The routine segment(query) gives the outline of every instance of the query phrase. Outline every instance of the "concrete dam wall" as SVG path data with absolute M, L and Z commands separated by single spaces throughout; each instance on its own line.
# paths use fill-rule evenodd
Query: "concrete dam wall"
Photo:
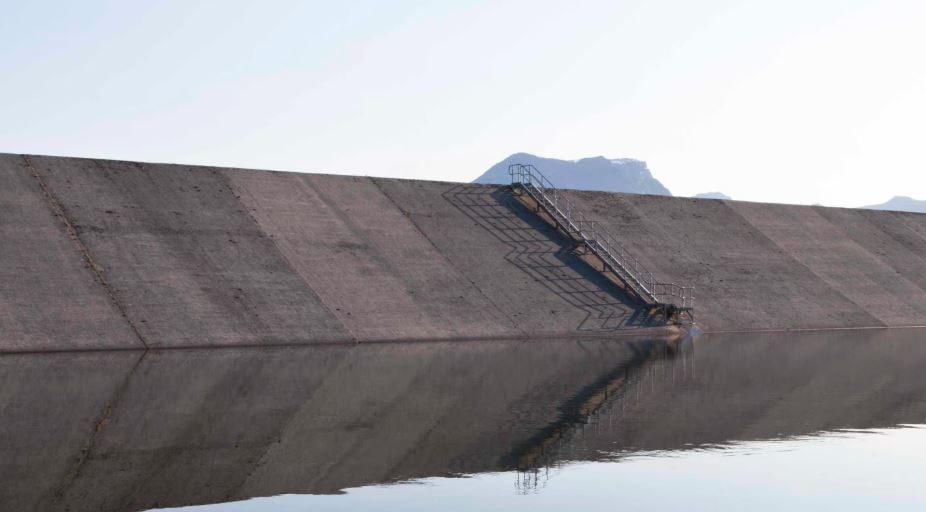
M 446 340 L 609 335 L 659 326 L 645 307 L 572 251 L 570 241 L 513 197 L 508 187 L 3 154 L 0 163 L 0 352 L 229 346 L 399 340 Z M 696 286 L 696 319 L 705 331 L 926 325 L 926 215 L 906 213 L 573 191 L 573 199 L 602 222 L 663 281 Z

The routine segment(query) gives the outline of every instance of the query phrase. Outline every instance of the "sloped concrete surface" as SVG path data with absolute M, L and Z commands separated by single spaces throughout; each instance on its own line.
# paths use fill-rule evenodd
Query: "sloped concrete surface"
M 108 348 L 238 346 L 423 339 L 532 338 L 634 332 L 659 326 L 646 307 L 583 261 L 566 238 L 498 186 L 257 171 L 38 156 L 0 155 L 0 237 L 0 320 L 0 352 Z M 926 325 L 926 215 L 590 192 L 571 192 L 576 201 L 600 220 L 662 280 L 696 286 L 696 318 L 704 331 Z
M 349 339 L 345 329 L 325 307 L 310 287 L 297 275 L 237 199 L 226 177 L 219 170 L 103 161 L 30 157 L 93 257 L 102 268 L 128 317 L 151 347 L 222 344 L 226 345 Z
M 144 348 L 97 277 L 78 245 L 70 236 L 62 219 L 50 204 L 33 172 L 22 157 L 5 157 L 0 157 L 0 350 L 37 351 L 71 348 Z
M 473 337 L 518 334 L 514 325 L 450 263 L 380 190 L 376 183 L 368 179 L 302 174 L 234 172 L 231 178 L 244 203 L 265 233 L 270 236 L 292 267 L 321 298 L 342 324 L 359 339 L 379 339 Z
M 926 239 L 921 227 L 926 224 L 926 215 L 831 208 L 696 199 L 575 192 L 576 201 L 616 233 L 633 254 L 640 255 L 655 274 L 668 281 L 695 286 L 697 318 L 706 330 L 905 326 L 926 324 L 926 293 L 921 285 L 926 265 L 918 249 Z

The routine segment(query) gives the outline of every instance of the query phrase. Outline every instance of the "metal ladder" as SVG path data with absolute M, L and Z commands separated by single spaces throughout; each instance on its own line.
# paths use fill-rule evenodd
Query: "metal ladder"
M 684 315 L 693 323 L 694 288 L 670 283 L 657 282 L 653 274 L 618 243 L 616 239 L 599 222 L 592 220 L 560 191 L 531 164 L 513 164 L 509 166 L 512 189 L 519 188 L 531 198 L 577 243 L 585 246 L 603 262 L 606 271 L 610 270 L 647 302 L 664 309 L 667 318 L 672 316 L 680 320 Z

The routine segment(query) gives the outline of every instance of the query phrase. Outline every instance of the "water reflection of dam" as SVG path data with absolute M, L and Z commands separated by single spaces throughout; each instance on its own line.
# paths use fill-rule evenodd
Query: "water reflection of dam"
M 286 493 L 331 493 L 350 487 L 414 478 L 521 469 L 526 477 L 569 461 L 609 459 L 649 450 L 681 450 L 742 440 L 773 439 L 836 429 L 886 427 L 926 420 L 926 350 L 920 330 L 901 330 L 791 335 L 738 335 L 702 337 L 692 344 L 668 341 L 592 341 L 424 343 L 290 348 L 21 355 L 0 356 L 0 480 L 0 510 L 125 510 L 219 502 Z
M 525 472 L 535 472 L 539 469 L 557 465 L 563 461 L 575 459 L 579 453 L 583 459 L 610 453 L 609 446 L 593 446 L 588 443 L 590 439 L 597 441 L 610 439 L 617 424 L 641 402 L 651 399 L 650 395 L 658 392 L 655 384 L 657 380 L 662 383 L 668 378 L 673 386 L 683 385 L 694 376 L 695 366 L 693 343 L 690 338 L 663 345 L 648 347 L 648 352 L 640 356 L 631 364 L 614 369 L 579 391 L 561 407 L 559 418 L 544 429 L 536 436 L 511 452 L 502 462 L 503 467 Z M 591 431 L 595 437 L 588 437 Z

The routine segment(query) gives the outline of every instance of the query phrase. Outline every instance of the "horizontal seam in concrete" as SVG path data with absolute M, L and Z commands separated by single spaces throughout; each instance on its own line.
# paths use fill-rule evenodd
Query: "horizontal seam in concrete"
M 105 290 L 112 306 L 117 310 L 145 349 L 150 348 L 139 330 L 129 318 L 126 311 L 113 290 L 106 280 L 102 269 L 95 261 L 67 216 L 60 202 L 52 192 L 31 161 L 28 155 L 21 155 L 24 161 L 43 192 L 47 204 L 54 214 L 60 218 L 70 239 L 74 242 L 83 258 L 98 282 Z
M 740 333 L 764 333 L 787 332 L 799 332 L 846 331 L 871 330 L 915 329 L 926 329 L 926 325 L 904 325 L 890 326 L 884 325 L 882 326 L 866 326 L 844 327 L 813 327 L 791 328 L 746 329 L 742 330 L 703 330 L 702 334 L 717 334 Z
M 522 335 L 503 337 L 484 337 L 407 339 L 351 340 L 335 340 L 296 342 L 288 343 L 284 342 L 235 344 L 192 345 L 143 348 L 127 348 L 123 347 L 105 348 L 85 348 L 6 351 L 0 352 L 0 357 L 32 356 L 77 353 L 140 352 L 161 352 L 191 350 L 211 350 L 281 348 L 305 348 L 388 344 L 459 343 L 500 341 L 505 342 L 538 340 L 543 341 L 556 340 L 569 341 L 623 339 L 634 337 L 641 337 L 663 339 L 668 338 L 683 337 L 690 334 L 686 329 L 658 328 L 644 331 L 632 330 L 609 333 L 577 334 L 573 332 L 561 334 L 533 335 Z M 906 329 L 904 330 L 926 329 L 925 325 L 881 326 L 787 328 L 727 330 L 701 330 L 696 336 L 714 334 L 807 332 L 889 330 Z
M 591 333 L 585 334 L 572 332 L 543 334 L 522 334 L 507 336 L 487 336 L 428 338 L 391 338 L 355 340 L 339 339 L 297 342 L 287 342 L 208 344 L 173 346 L 158 346 L 147 348 L 87 348 L 8 351 L 0 352 L 0 357 L 4 356 L 37 354 L 135 351 L 160 351 L 217 349 L 292 347 L 302 347 L 379 344 L 406 344 L 457 342 L 502 341 L 562 340 L 602 339 L 634 337 L 663 338 L 683 335 L 687 330 L 673 327 L 658 327 L 643 329 L 630 329 L 605 333 Z

